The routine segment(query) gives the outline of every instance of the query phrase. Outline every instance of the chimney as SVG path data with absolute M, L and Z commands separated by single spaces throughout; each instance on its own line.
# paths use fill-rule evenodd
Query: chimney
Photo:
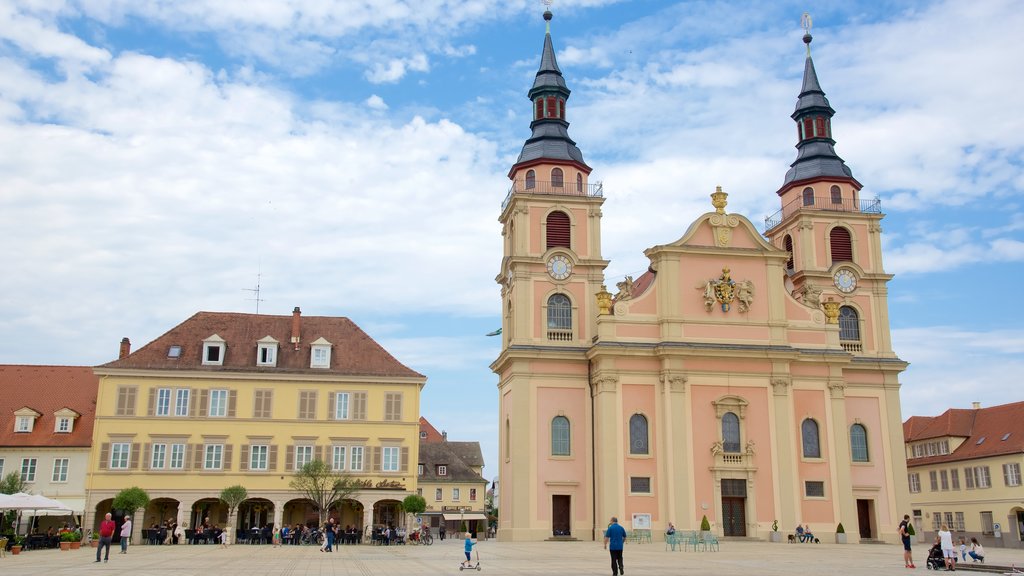
M 300 335 L 301 313 L 300 308 L 296 306 L 293 311 L 291 341 L 294 346 L 294 350 L 299 351 Z
M 130 354 L 131 346 L 130 341 L 128 337 L 124 337 L 120 342 L 119 357 L 117 358 L 122 359 L 126 357 Z
M 972 409 L 979 410 L 977 409 L 981 409 L 981 405 L 980 402 L 976 401 L 974 402 L 972 402 Z

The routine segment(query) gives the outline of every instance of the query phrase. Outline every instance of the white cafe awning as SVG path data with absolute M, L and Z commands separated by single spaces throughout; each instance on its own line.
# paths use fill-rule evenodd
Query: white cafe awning
M 447 521 L 472 520 L 487 520 L 487 516 L 481 513 L 444 513 L 443 518 Z

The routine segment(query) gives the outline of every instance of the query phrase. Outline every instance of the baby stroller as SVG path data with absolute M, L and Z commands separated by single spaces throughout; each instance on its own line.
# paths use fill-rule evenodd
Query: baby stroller
M 926 568 L 932 570 L 938 570 L 945 569 L 945 563 L 940 544 L 936 543 L 929 550 L 926 562 Z

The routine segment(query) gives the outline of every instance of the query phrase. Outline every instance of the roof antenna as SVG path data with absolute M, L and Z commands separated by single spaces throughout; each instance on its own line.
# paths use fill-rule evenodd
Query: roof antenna
M 807 47 L 807 55 L 809 58 L 811 54 L 810 49 L 810 45 L 812 38 L 810 31 L 812 27 L 812 18 L 808 12 L 804 12 L 801 18 L 801 25 L 805 32 L 803 40 Z
M 246 288 L 241 290 L 248 291 L 253 293 L 254 297 L 246 300 L 255 301 L 256 305 L 256 314 L 259 315 L 259 308 L 260 302 L 263 302 L 265 300 L 260 298 L 260 294 L 261 288 L 260 284 L 261 280 L 261 270 L 257 276 L 257 282 L 255 288 Z

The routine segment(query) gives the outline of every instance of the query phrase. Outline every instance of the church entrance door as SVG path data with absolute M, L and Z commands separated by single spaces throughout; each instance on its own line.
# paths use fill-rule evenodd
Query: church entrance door
M 721 480 L 723 536 L 746 537 L 745 522 L 746 488 L 747 481 L 740 479 L 725 479 Z
M 859 499 L 856 501 L 857 505 L 859 532 L 860 538 L 865 539 L 872 539 L 871 518 L 872 501 L 865 499 Z
M 552 524 L 553 536 L 569 536 L 571 533 L 570 528 L 571 512 L 571 496 L 567 495 L 552 495 Z

